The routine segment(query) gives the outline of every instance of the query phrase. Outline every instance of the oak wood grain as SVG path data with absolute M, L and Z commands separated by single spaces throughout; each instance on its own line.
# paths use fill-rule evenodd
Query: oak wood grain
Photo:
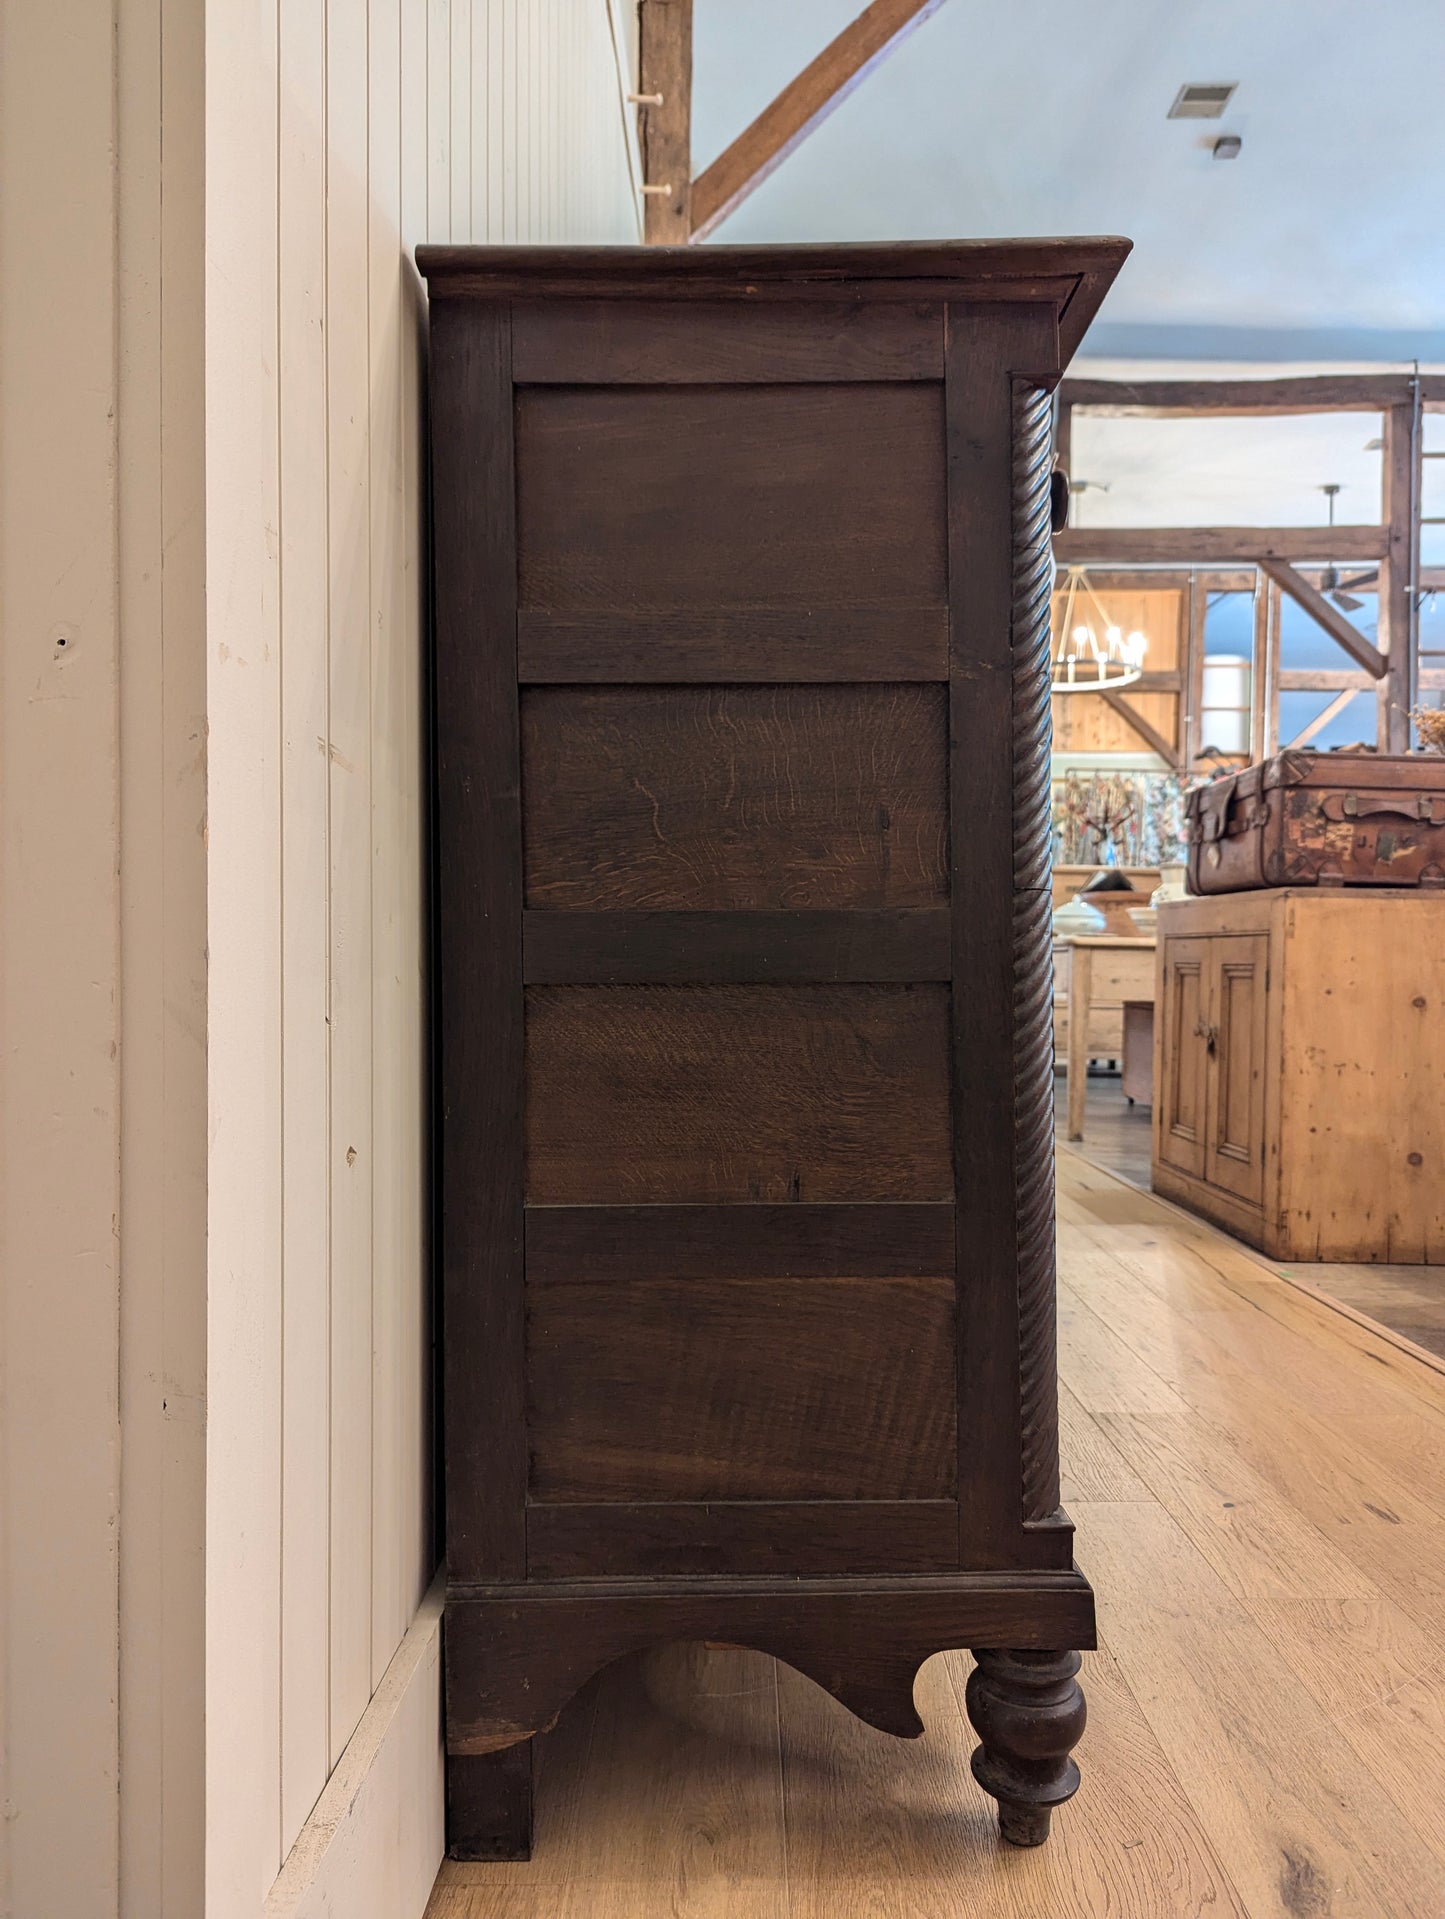
M 535 1288 L 556 1281 L 609 1285 L 620 1279 L 662 1278 L 678 1281 L 736 1276 L 757 1278 L 926 1277 L 952 1271 L 954 1262 L 954 1209 L 949 1203 L 814 1205 L 792 1204 L 529 1207 L 526 1216 L 527 1283 Z
M 824 383 L 942 379 L 943 366 L 942 313 L 936 305 L 869 307 L 855 302 L 832 305 L 752 307 L 654 304 L 621 308 L 603 301 L 565 305 L 521 304 L 513 306 L 514 370 L 518 384 L 694 385 L 781 382 Z
M 522 608 L 579 611 L 764 605 L 772 607 L 939 606 L 947 597 L 942 504 L 944 467 L 941 389 L 933 384 L 850 385 L 843 406 L 830 388 L 806 385 L 749 387 L 521 388 L 516 397 L 518 592 Z
M 528 1293 L 528 1430 L 532 1501 L 949 1499 L 955 1488 L 955 1417 L 952 1393 L 953 1285 L 951 1277 L 901 1279 L 710 1279 L 553 1283 Z M 794 1542 L 800 1570 L 809 1570 L 807 1527 L 801 1523 Z
M 528 1510 L 528 1571 L 532 1578 L 598 1577 L 616 1573 L 724 1575 L 730 1573 L 774 1574 L 792 1572 L 883 1574 L 903 1564 L 921 1571 L 945 1571 L 956 1565 L 957 1510 L 952 1499 L 660 1502 L 575 1505 L 534 1504 Z
M 951 978 L 950 917 L 945 907 L 884 909 L 804 909 L 796 911 L 606 911 L 530 909 L 523 914 L 524 977 L 528 984 L 891 982 L 945 981 Z
M 922 686 L 694 687 L 532 687 L 522 698 L 523 830 L 527 904 L 534 907 L 747 910 L 918 907 L 941 902 L 947 890 L 946 715 L 942 688 Z
M 947 674 L 948 616 L 942 606 L 823 606 L 648 609 L 578 613 L 523 610 L 518 617 L 518 676 L 526 684 L 764 684 L 906 682 L 943 681 Z
M 533 1204 L 605 1204 L 646 1202 L 943 1200 L 951 1196 L 946 1030 L 948 993 L 943 986 L 527 987 L 527 1092 L 525 1122 L 528 1200 Z

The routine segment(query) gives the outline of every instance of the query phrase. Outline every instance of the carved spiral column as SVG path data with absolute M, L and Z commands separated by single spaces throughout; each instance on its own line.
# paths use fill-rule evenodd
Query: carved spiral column
M 1013 1117 L 1017 1191 L 1021 1195 L 1017 1220 L 1017 1273 L 1020 1350 L 1023 1515 L 1026 1521 L 1047 1519 L 1059 1504 L 1055 1306 L 1053 1013 L 1050 858 L 1051 656 L 1049 626 L 1053 577 L 1050 534 L 1050 397 L 1044 389 L 1018 379 L 1013 384 L 1012 545 L 1013 573 L 1012 644 L 1014 1077 Z

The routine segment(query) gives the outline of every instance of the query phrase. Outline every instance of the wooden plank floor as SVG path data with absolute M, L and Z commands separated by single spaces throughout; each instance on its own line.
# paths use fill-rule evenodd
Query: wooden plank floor
M 1231 1242 L 1066 1151 L 1060 1154 L 1061 1357 L 1066 1500 L 1078 1526 L 1077 1558 L 1098 1588 L 1102 1649 L 1084 1662 L 1091 1721 L 1079 1754 L 1085 1783 L 1045 1849 L 1023 1854 L 1001 1846 L 967 1764 L 972 1741 L 961 1707 L 968 1655 L 942 1654 L 923 1668 L 916 1690 L 926 1736 L 903 1743 L 862 1726 L 803 1678 L 761 1655 L 680 1646 L 620 1665 L 593 1682 L 546 1743 L 532 1865 L 444 1867 L 428 1919 L 957 1919 L 1166 1919 L 1170 1915 L 1296 1919 L 1443 1919 L 1445 1906 L 1445 1376 L 1276 1277 Z
M 1273 1262 L 1276 1272 L 1336 1299 L 1445 1361 L 1445 1267 L 1381 1263 L 1351 1264 Z M 1117 1076 L 1094 1073 L 1089 1080 L 1084 1141 L 1071 1150 L 1148 1190 L 1151 1183 L 1151 1115 L 1147 1107 L 1127 1103 Z M 1064 1144 L 1065 1081 L 1060 1077 L 1057 1089 L 1057 1137 Z

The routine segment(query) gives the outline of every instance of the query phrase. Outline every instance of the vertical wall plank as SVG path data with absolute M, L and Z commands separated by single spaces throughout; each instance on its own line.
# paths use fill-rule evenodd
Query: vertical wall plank
M 331 1621 L 330 1746 L 334 1764 L 369 1698 L 371 1669 L 371 1523 L 372 1127 L 370 590 L 368 264 L 367 14 L 350 0 L 328 0 L 327 402 L 329 595 L 331 958 L 330 1190 L 331 1194 Z
M 532 89 L 533 62 L 532 51 L 534 0 L 515 0 L 515 59 L 513 74 L 517 152 L 517 173 L 515 231 L 518 240 L 530 240 L 536 232 L 532 200 L 533 162 L 533 130 L 536 114 L 536 104 Z
M 119 413 L 121 717 L 121 1216 L 124 1240 L 121 1298 L 121 1583 L 120 1741 L 125 1773 L 120 1808 L 121 1913 L 188 1919 L 204 1905 L 204 1571 L 206 1331 L 206 797 L 205 524 L 194 503 L 204 495 L 204 19 L 185 0 L 122 0 L 117 41 L 119 124 Z M 47 1882 L 44 1905 L 70 1904 L 64 1889 Z M 66 1821 L 74 1821 L 74 1778 L 66 1780 Z
M 206 1561 L 206 1912 L 209 1919 L 252 1919 L 280 1863 L 281 1227 L 281 837 L 276 140 L 278 69 L 274 11 L 216 8 L 208 16 L 206 55 L 206 513 L 209 899 L 208 1350 Z
M 506 244 L 521 237 L 522 229 L 518 212 L 522 174 L 522 135 L 516 119 L 516 74 L 518 38 L 523 27 L 517 0 L 497 0 L 503 16 L 503 49 L 501 53 L 501 91 L 503 95 L 503 156 L 500 161 L 503 192 L 501 199 L 501 232 L 492 237 Z
M 326 207 L 326 0 L 297 0 L 281 10 L 278 240 L 280 532 L 281 770 L 283 1443 L 282 1464 L 281 1821 L 283 1854 L 293 1842 L 330 1771 L 329 1666 L 329 1282 L 329 978 L 328 689 Z
M 428 110 L 427 143 L 428 190 L 427 238 L 434 243 L 445 243 L 453 237 L 451 222 L 451 0 L 424 0 L 427 12 L 427 88 Z
M 468 69 L 470 94 L 471 176 L 469 239 L 481 243 L 486 236 L 489 142 L 487 84 L 487 59 L 489 24 L 488 0 L 471 0 L 470 56 Z
M 372 0 L 370 39 L 370 239 L 369 243 L 370 429 L 372 956 L 373 1179 L 371 1689 L 379 1682 L 426 1588 L 412 1522 L 417 1490 L 409 1481 L 409 1434 L 423 1415 L 414 1384 L 412 1304 L 423 1287 L 421 1221 L 416 1201 L 421 1168 L 421 1058 L 414 1010 L 420 999 L 419 845 L 410 834 L 421 752 L 408 685 L 419 669 L 406 618 L 404 479 L 400 0 Z
M 205 183 L 217 242 L 209 309 L 211 700 L 222 737 L 212 742 L 212 995 L 219 993 L 211 1058 L 212 1472 L 211 1663 L 210 1896 L 221 1917 L 250 1912 L 344 1747 L 420 1601 L 430 1570 L 428 1245 L 425 1146 L 423 687 L 426 597 L 421 398 L 425 313 L 409 252 L 420 239 L 636 238 L 605 0 L 291 0 L 213 33 L 209 111 L 217 152 Z
M 488 29 L 487 34 L 486 73 L 488 172 L 488 195 L 485 226 L 478 237 L 493 244 L 501 241 L 505 228 L 504 169 L 508 138 L 504 84 L 504 46 L 509 0 L 487 0 Z
M 455 243 L 466 243 L 472 239 L 471 185 L 471 54 L 472 0 L 451 0 L 451 150 L 450 154 L 451 236 Z
M 0 1291 L 0 1693 L 0 1789 L 6 1805 L 0 1847 L 0 1902 L 8 1912 L 115 1914 L 117 1855 L 117 1554 L 121 1461 L 118 1415 L 119 901 L 118 641 L 116 587 L 115 41 L 111 9 L 60 1 L 6 9 L 0 79 L 0 245 L 6 294 L 0 314 L 0 886 L 0 1206 L 6 1269 Z
M 404 896 L 399 910 L 413 934 L 401 957 L 406 1023 L 401 1039 L 415 1090 L 415 1161 L 402 1170 L 409 1216 L 404 1215 L 403 1234 L 416 1259 L 415 1284 L 404 1288 L 397 1329 L 402 1376 L 398 1472 L 403 1512 L 399 1550 L 402 1579 L 411 1564 L 422 1588 L 435 1568 L 441 1547 L 434 1528 L 433 1381 L 435 1371 L 431 1194 L 429 931 L 430 871 L 427 720 L 429 575 L 429 545 L 422 521 L 426 496 L 422 372 L 426 333 L 424 293 L 411 256 L 426 231 L 426 87 L 424 9 L 419 0 L 401 0 L 401 240 L 398 355 L 402 381 L 401 611 L 404 625 L 397 718 L 398 737 L 411 742 L 412 772 L 401 809 L 400 840 L 410 864 L 403 863 Z

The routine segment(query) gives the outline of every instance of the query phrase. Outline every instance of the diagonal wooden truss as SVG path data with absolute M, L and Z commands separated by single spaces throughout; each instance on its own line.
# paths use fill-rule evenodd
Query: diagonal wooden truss
M 692 0 L 640 0 L 640 129 L 645 181 L 645 239 L 649 244 L 698 242 L 715 229 L 919 26 L 943 4 L 943 0 L 872 0 L 698 177 L 692 177 L 690 129 L 692 62 Z

